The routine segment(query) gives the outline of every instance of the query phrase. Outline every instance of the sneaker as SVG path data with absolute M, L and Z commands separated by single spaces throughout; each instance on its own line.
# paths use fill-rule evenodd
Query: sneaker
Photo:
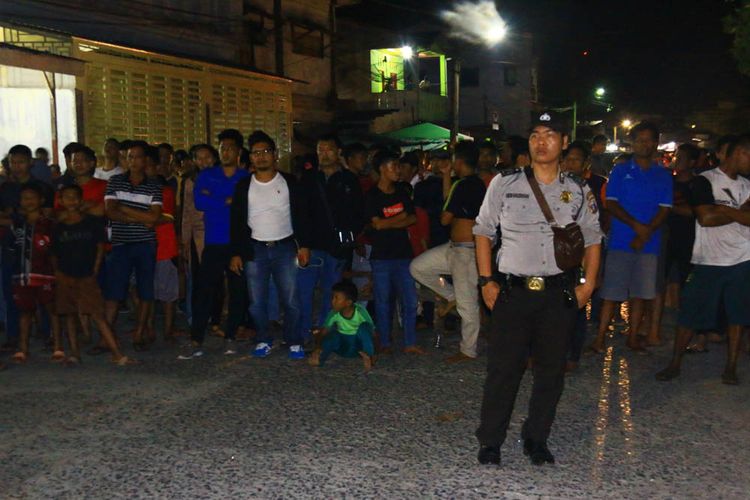
M 300 360 L 305 359 L 305 353 L 301 345 L 291 345 L 289 348 L 288 358 L 292 360 Z
M 264 342 L 259 342 L 256 346 L 252 352 L 252 356 L 259 358 L 263 358 L 267 357 L 270 353 L 271 349 L 271 345 Z
M 227 355 L 232 355 L 237 353 L 237 345 L 235 340 L 231 339 L 226 339 L 224 343 L 224 354 Z
M 191 342 L 182 347 L 179 354 L 177 359 L 182 360 L 186 360 L 195 359 L 203 356 L 204 352 L 202 346 L 196 345 Z

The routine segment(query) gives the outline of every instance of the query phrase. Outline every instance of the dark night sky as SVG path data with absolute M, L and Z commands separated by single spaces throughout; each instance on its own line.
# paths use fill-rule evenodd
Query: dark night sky
M 693 0 L 685 2 L 630 0 L 618 2 L 586 0 L 497 0 L 498 9 L 512 30 L 532 32 L 535 36 L 536 50 L 540 57 L 540 82 L 544 100 L 551 104 L 564 104 L 576 96 L 580 100 L 598 86 L 604 86 L 618 113 L 658 113 L 679 118 L 691 110 L 713 105 L 718 98 L 733 97 L 748 98 L 749 81 L 740 77 L 730 52 L 731 38 L 722 32 L 722 17 L 731 11 L 732 2 L 721 0 Z M 442 0 L 364 0 L 363 4 L 376 6 L 385 18 L 390 10 L 404 24 L 421 16 L 407 9 L 437 11 L 453 2 Z M 584 50 L 590 51 L 588 58 L 581 55 Z M 390 8 L 389 3 L 401 6 Z

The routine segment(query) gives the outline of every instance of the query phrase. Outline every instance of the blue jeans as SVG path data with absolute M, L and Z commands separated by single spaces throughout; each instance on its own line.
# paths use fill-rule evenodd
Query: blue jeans
M 388 347 L 391 343 L 392 309 L 392 289 L 398 294 L 401 302 L 402 322 L 404 333 L 404 345 L 408 347 L 416 344 L 416 326 L 417 298 L 416 285 L 410 273 L 410 259 L 399 259 L 395 260 L 371 260 L 373 280 L 373 286 L 376 314 L 376 324 L 379 334 L 381 347 Z
M 130 275 L 135 270 L 136 282 L 136 288 L 138 296 L 143 301 L 150 302 L 154 301 L 154 280 L 156 257 L 156 241 L 117 244 L 113 245 L 112 249 L 106 257 L 106 282 L 103 292 L 105 300 L 112 301 L 121 301 L 125 299 L 130 285 Z
M 320 285 L 320 305 L 316 325 L 323 325 L 331 307 L 331 289 L 333 285 L 340 281 L 345 264 L 345 260 L 337 258 L 322 250 L 311 250 L 310 263 L 306 267 L 299 270 L 297 277 L 298 294 L 301 311 L 299 323 L 300 333 L 303 338 L 308 338 L 313 324 L 313 299 L 315 286 Z
M 271 246 L 257 242 L 253 242 L 254 258 L 245 264 L 245 275 L 250 293 L 250 305 L 249 310 L 256 327 L 258 342 L 272 344 L 273 340 L 269 332 L 268 323 L 269 280 L 273 278 L 284 315 L 284 339 L 290 345 L 298 345 L 302 343 L 298 327 L 300 308 L 296 290 L 297 286 L 296 246 L 294 242 L 290 241 Z

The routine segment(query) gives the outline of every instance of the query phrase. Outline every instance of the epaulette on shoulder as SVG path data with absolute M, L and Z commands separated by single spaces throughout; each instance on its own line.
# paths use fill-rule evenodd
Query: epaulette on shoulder
M 586 187 L 586 180 L 582 177 L 574 173 L 570 172 L 566 172 L 565 171 L 564 176 L 572 180 L 577 184 L 582 187 Z
M 499 175 L 503 177 L 515 174 L 521 173 L 523 172 L 523 168 L 515 167 L 509 167 L 511 168 L 506 168 L 502 169 L 499 171 Z

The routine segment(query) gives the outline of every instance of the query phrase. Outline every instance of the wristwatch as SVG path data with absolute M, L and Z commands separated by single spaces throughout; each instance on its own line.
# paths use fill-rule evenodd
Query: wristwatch
M 491 282 L 496 282 L 495 278 L 492 276 L 479 276 L 478 281 L 479 287 L 482 288 Z

